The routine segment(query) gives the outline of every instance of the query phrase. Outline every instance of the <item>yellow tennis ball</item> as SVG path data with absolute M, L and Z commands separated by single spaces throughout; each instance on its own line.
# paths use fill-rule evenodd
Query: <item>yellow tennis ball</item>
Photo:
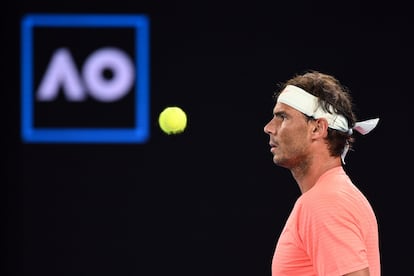
M 185 130 L 187 123 L 187 116 L 185 112 L 179 107 L 175 106 L 169 106 L 171 107 L 166 107 L 160 114 L 158 120 L 161 130 L 167 134 L 177 134 L 182 132 Z

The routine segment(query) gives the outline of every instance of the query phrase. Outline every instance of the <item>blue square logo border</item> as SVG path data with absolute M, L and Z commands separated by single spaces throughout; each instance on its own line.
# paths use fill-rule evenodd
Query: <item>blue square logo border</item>
M 127 15 L 121 14 L 117 15 L 79 14 L 27 14 L 22 18 L 21 27 L 21 79 L 22 83 L 21 92 L 21 137 L 24 143 L 145 143 L 149 137 L 149 18 L 145 15 Z M 134 104 L 135 110 L 135 126 L 131 128 L 91 128 L 87 129 L 67 128 L 35 128 L 33 114 L 33 27 L 128 27 L 135 28 L 136 32 L 135 43 L 136 61 L 136 79 L 138 80 L 135 91 L 136 95 Z

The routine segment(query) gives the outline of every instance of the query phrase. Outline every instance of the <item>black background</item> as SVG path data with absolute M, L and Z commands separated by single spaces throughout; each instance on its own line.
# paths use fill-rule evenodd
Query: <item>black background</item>
M 2 18 L 2 94 L 7 100 L 2 107 L 6 124 L 2 132 L 6 156 L 2 169 L 6 176 L 2 191 L 6 195 L 2 205 L 4 212 L 4 267 L 7 275 L 251 275 L 270 275 L 270 264 L 276 240 L 299 191 L 289 172 L 273 164 L 263 126 L 270 119 L 273 105 L 271 96 L 277 84 L 304 70 L 314 69 L 334 75 L 353 92 L 357 116 L 361 119 L 381 117 L 378 127 L 366 137 L 358 136 L 354 151 L 348 154 L 345 169 L 371 202 L 377 214 L 380 230 L 382 266 L 383 275 L 409 275 L 412 271 L 412 254 L 413 240 L 411 187 L 412 151 L 411 126 L 413 79 L 413 22 L 408 2 L 345 1 L 106 1 L 7 1 Z M 143 13 L 150 17 L 151 85 L 151 135 L 147 144 L 138 145 L 23 144 L 20 139 L 20 21 L 23 14 L 38 13 Z M 164 135 L 157 126 L 157 115 L 168 105 L 179 105 L 187 112 L 189 123 L 185 133 L 175 136 Z

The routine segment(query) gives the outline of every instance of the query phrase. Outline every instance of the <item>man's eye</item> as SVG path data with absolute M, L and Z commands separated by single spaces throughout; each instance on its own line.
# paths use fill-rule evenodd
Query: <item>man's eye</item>
M 282 120 L 286 118 L 286 116 L 287 115 L 283 114 L 277 113 L 279 114 L 275 114 L 275 117 Z

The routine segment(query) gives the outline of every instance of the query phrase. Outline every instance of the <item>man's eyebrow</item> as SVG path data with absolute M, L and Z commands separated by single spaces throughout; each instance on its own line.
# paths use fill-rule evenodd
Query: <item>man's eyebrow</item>
M 286 115 L 288 114 L 284 111 L 274 111 L 273 114 L 275 116 Z

